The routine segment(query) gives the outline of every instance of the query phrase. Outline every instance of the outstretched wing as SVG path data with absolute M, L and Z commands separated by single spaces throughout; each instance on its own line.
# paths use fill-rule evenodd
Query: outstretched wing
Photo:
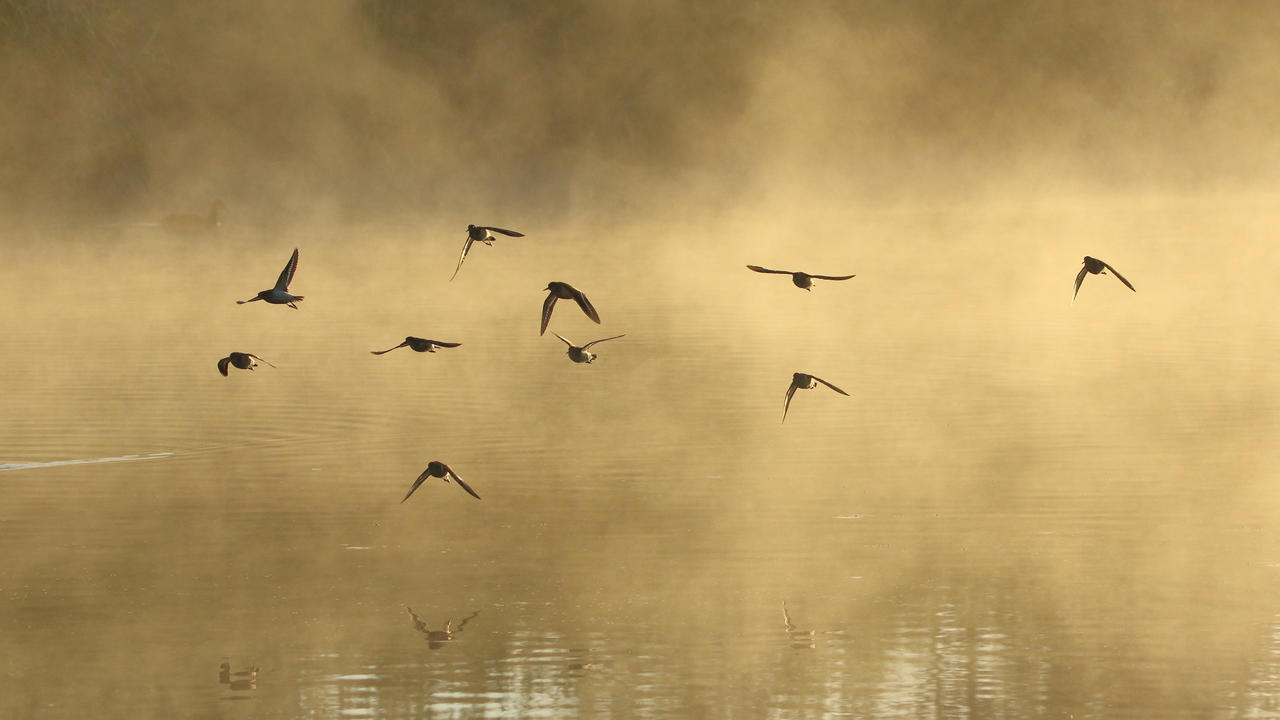
M 572 289 L 574 299 L 578 305 L 587 316 L 599 325 L 601 321 L 597 312 L 583 292 Z
M 544 334 L 549 322 L 554 307 L 558 298 L 554 292 L 550 292 L 544 303 L 542 311 L 540 335 Z
M 756 272 L 760 273 L 783 274 L 792 275 L 792 271 L 768 269 L 760 266 L 750 265 L 746 265 L 747 268 Z
M 447 466 L 445 466 L 446 472 L 446 479 L 451 476 L 457 483 L 457 484 L 469 494 L 479 500 L 480 496 L 455 472 Z
M 1133 285 L 1111 266 L 1104 261 L 1103 260 L 1103 265 L 1118 279 L 1130 289 L 1135 292 L 1137 292 Z
M 571 348 L 573 347 L 572 342 L 563 337 L 559 335 L 553 331 L 553 335 L 554 335 Z M 584 349 L 589 346 L 584 346 Z
M 228 375 L 228 367 L 232 358 L 229 356 L 223 358 L 218 361 L 217 366 L 219 371 L 224 377 Z
M 429 469 L 423 471 L 418 477 L 411 488 L 401 501 L 402 505 L 430 475 Z
M 524 237 L 523 233 L 490 226 L 485 226 L 483 229 L 494 232 L 513 237 Z
M 429 340 L 429 342 L 438 347 L 451 348 L 457 347 L 461 345 L 461 343 L 446 342 L 433 340 Z
M 1082 267 L 1076 277 L 1075 282 L 1075 289 L 1074 289 L 1072 301 L 1076 298 L 1084 278 L 1087 273 L 1087 267 Z
M 825 385 L 831 389 L 843 395 L 848 396 L 848 393 L 839 388 L 832 384 L 822 379 L 812 375 L 810 375 L 811 378 Z
M 594 340 L 590 342 L 583 346 L 583 349 L 587 349 L 596 344 L 610 340 L 620 338 L 625 336 L 625 333 L 620 335 L 616 336 Z
M 782 422 L 785 422 L 785 418 L 792 398 L 797 388 L 796 384 L 793 380 L 788 389 L 785 397 L 784 406 L 784 411 L 782 419 Z
M 276 367 L 274 364 L 262 358 L 251 353 L 246 353 L 250 357 L 255 359 L 261 362 L 266 364 L 271 367 Z
M 409 343 L 406 341 L 398 345 L 383 351 L 371 351 L 371 354 L 379 355 L 388 353 L 395 349 L 406 346 Z
M 456 277 L 472 245 L 473 239 L 469 233 L 465 242 L 454 274 L 451 276 L 450 281 Z
M 809 276 L 812 278 L 828 280 L 846 280 L 855 277 L 855 275 L 851 274 L 852 275 L 840 276 L 811 275 Z
M 279 276 L 274 289 L 287 292 L 289 286 L 294 276 L 297 266 L 299 258 L 299 251 L 296 247 L 288 262 Z

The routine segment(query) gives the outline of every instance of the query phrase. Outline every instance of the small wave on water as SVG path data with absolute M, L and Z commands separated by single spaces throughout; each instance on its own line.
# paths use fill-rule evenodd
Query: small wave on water
M 90 459 L 78 459 L 35 462 L 0 462 L 0 471 L 16 470 L 84 464 L 142 461 L 162 458 L 172 456 L 173 452 L 157 452 L 159 453 L 137 454 Z

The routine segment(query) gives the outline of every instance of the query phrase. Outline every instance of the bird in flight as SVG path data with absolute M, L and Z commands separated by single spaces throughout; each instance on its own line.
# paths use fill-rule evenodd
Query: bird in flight
M 793 374 L 793 379 L 786 393 L 782 421 L 785 422 L 785 418 L 794 393 L 798 389 L 814 389 L 820 383 L 841 394 L 848 396 L 846 392 L 832 384 L 813 375 L 798 372 Z
M 598 355 L 588 352 L 588 348 L 598 343 L 623 337 L 625 334 L 591 341 L 581 346 L 576 346 L 569 340 L 558 334 L 553 331 L 553 334 L 568 346 L 567 355 L 576 363 L 591 363 Z
M 257 364 L 256 360 L 262 362 L 272 367 L 276 367 L 271 363 L 251 353 L 231 352 L 229 356 L 219 360 L 217 364 L 219 371 L 224 377 L 228 375 L 228 366 L 233 366 L 239 369 L 252 371 Z
M 554 281 L 543 289 L 550 292 L 544 303 L 542 311 L 540 335 L 545 334 L 552 312 L 558 299 L 573 299 L 587 316 L 597 324 L 601 322 L 598 313 L 584 294 L 567 283 Z
M 476 499 L 480 499 L 479 495 L 448 466 L 442 462 L 433 460 L 423 472 L 418 476 L 413 485 L 402 501 L 403 504 L 428 477 L 438 477 L 449 483 L 450 477 L 464 490 Z
M 831 280 L 846 280 L 855 277 L 853 274 L 844 276 L 832 276 L 812 274 L 798 271 L 778 270 L 770 269 L 754 265 L 746 265 L 747 268 L 759 273 L 780 274 L 791 275 L 793 284 L 802 289 L 811 290 L 814 279 Z
M 460 346 L 460 343 L 445 342 L 441 341 L 412 337 L 406 337 L 404 341 L 398 345 L 386 350 L 378 351 L 371 351 L 371 354 L 379 355 L 387 353 L 399 348 L 407 346 L 417 352 L 429 352 L 434 353 L 436 347 L 447 348 L 452 348 Z
M 458 273 L 473 243 L 478 242 L 491 246 L 496 239 L 494 232 L 511 237 L 524 237 L 523 233 L 490 226 L 468 225 L 467 229 L 467 236 L 455 272 L 450 280 L 454 279 Z
M 283 304 L 298 309 L 295 303 L 304 300 L 303 296 L 296 296 L 289 293 L 288 289 L 298 265 L 299 252 L 296 247 L 288 262 L 280 274 L 273 289 L 260 291 L 257 296 L 248 300 L 237 300 L 237 304 L 244 304 L 259 300 L 272 304 Z
M 1136 293 L 1134 286 L 1109 264 L 1099 259 L 1088 256 L 1085 256 L 1083 260 L 1083 266 L 1078 273 L 1075 280 L 1075 287 L 1072 300 L 1074 300 L 1081 286 L 1086 274 L 1104 274 L 1108 270 L 1125 285 Z

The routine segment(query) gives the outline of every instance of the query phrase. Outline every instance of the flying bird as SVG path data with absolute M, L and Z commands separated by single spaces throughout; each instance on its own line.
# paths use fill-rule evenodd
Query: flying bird
M 1078 293 L 1086 274 L 1104 274 L 1108 270 L 1118 279 L 1132 291 L 1136 292 L 1134 286 L 1109 264 L 1104 261 L 1086 255 L 1083 259 L 1083 266 L 1078 273 L 1075 280 L 1075 287 L 1072 300 L 1073 301 Z
M 828 382 L 810 374 L 800 373 L 798 372 L 793 374 L 793 379 L 786 393 L 782 421 L 785 422 L 785 418 L 791 401 L 794 394 L 797 389 L 814 389 L 820 383 L 841 394 L 848 396 L 848 393 Z
M 759 273 L 780 274 L 784 274 L 791 275 L 793 284 L 802 289 L 811 290 L 813 279 L 834 280 L 846 280 L 855 277 L 855 275 L 837 276 L 816 275 L 798 271 L 776 270 L 754 265 L 746 265 L 747 268 Z
M 550 292 L 544 303 L 542 313 L 540 335 L 545 334 L 552 312 L 558 299 L 573 299 L 587 316 L 597 324 L 601 322 L 598 313 L 584 294 L 567 283 L 554 281 L 543 289 Z
M 299 252 L 296 247 L 288 262 L 280 274 L 273 289 L 260 291 L 256 297 L 246 300 L 237 300 L 237 304 L 243 304 L 259 300 L 272 304 L 284 304 L 298 310 L 295 302 L 304 300 L 303 296 L 296 296 L 288 293 L 288 287 L 292 280 L 298 264 Z
M 429 352 L 434 353 L 436 347 L 447 348 L 452 348 L 460 346 L 460 343 L 445 342 L 441 341 L 412 337 L 406 337 L 402 343 L 394 347 L 381 351 L 371 351 L 372 354 L 379 355 L 387 353 L 399 348 L 407 346 L 417 352 Z
M 491 246 L 496 239 L 494 232 L 511 237 L 524 237 L 523 233 L 490 226 L 479 226 L 468 224 L 467 235 L 455 272 L 450 280 L 454 279 L 458 273 L 473 243 L 478 242 Z
M 588 348 L 598 343 L 623 337 L 626 334 L 595 340 L 587 343 L 582 346 L 576 346 L 570 341 L 554 332 L 552 333 L 569 347 L 567 354 L 575 363 L 591 363 L 598 355 L 588 352 Z
M 433 460 L 423 472 L 418 476 L 413 485 L 402 501 L 403 504 L 429 476 L 441 478 L 447 483 L 452 478 L 464 490 L 476 499 L 480 499 L 479 495 L 467 484 L 448 466 L 442 462 Z
M 271 363 L 251 353 L 231 352 L 229 356 L 219 360 L 217 364 L 219 371 L 224 377 L 228 375 L 228 365 L 233 366 L 239 369 L 252 371 L 257 364 L 256 360 L 262 362 L 272 367 L 276 367 Z

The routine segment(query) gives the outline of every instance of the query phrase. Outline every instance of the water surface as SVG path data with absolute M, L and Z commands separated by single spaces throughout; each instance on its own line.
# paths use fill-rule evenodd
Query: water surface
M 1272 313 L 1276 253 L 1262 205 L 1219 201 L 869 212 L 838 218 L 857 232 L 834 243 L 802 233 L 785 245 L 753 217 L 613 227 L 519 227 L 530 237 L 474 249 L 455 282 L 448 282 L 463 236 L 454 218 L 427 219 L 420 228 L 354 227 L 269 235 L 233 223 L 214 241 L 168 237 L 151 228 L 30 231 L 7 242 L 32 249 L 1 269 L 0 484 L 0 715 L 7 717 L 1116 717 L 1266 717 L 1280 713 L 1280 554 L 1274 460 L 1280 380 L 1269 362 L 1280 345 Z M 570 363 L 559 340 L 536 333 L 545 284 L 563 279 L 586 291 L 604 319 L 598 327 L 567 301 L 557 306 L 550 328 L 578 342 L 619 334 L 590 366 Z M 270 285 L 296 245 L 301 309 L 235 303 Z M 745 263 L 858 276 L 804 292 Z M 1084 253 L 1112 261 L 1139 290 L 1091 275 L 1073 304 L 1070 285 Z M 432 479 L 401 505 L 400 499 L 430 459 L 447 461 L 484 499 Z M 782 398 L 793 371 L 813 372 L 850 392 L 800 391 L 782 422 Z M 463 343 L 456 350 L 371 356 L 409 334 Z M 220 377 L 214 364 L 231 350 L 254 352 L 280 366 Z M 259 671 L 247 689 L 219 682 L 220 663 Z

